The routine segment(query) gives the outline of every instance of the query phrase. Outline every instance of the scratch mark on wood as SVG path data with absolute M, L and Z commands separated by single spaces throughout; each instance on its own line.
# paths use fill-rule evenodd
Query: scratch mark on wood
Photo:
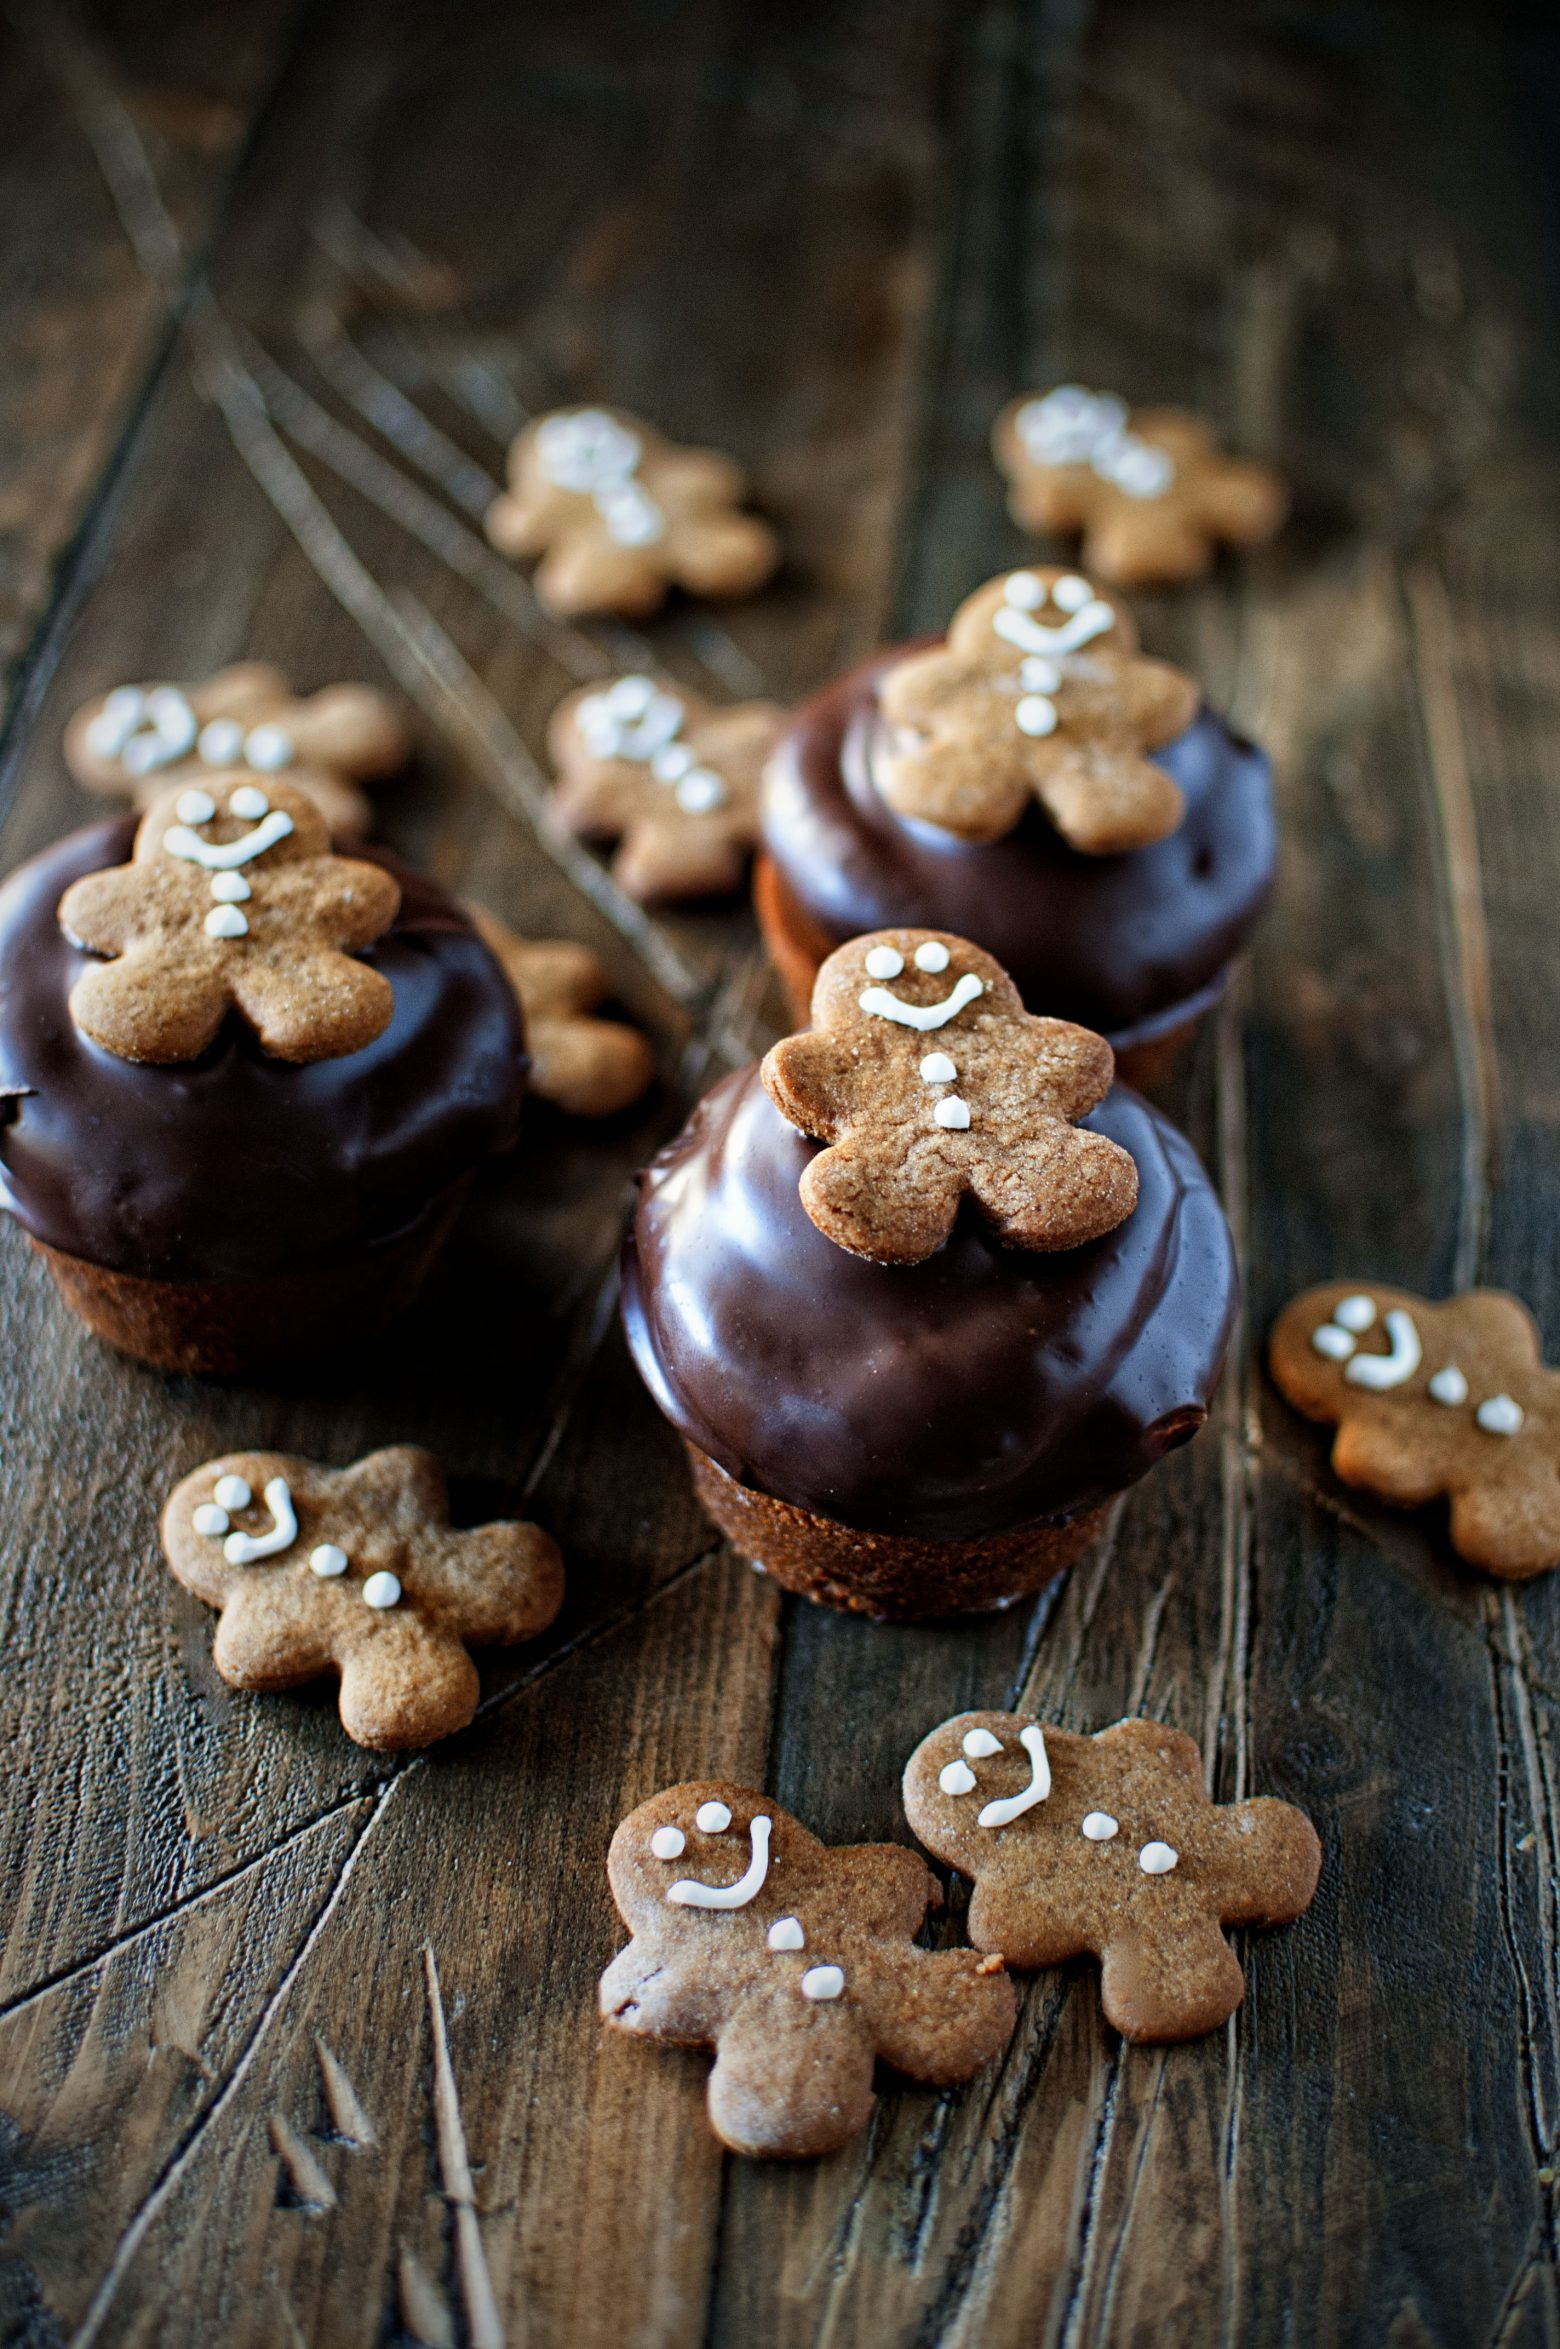
M 458 2349 L 455 2320 L 438 2287 L 411 2248 L 403 2244 L 398 2254 L 397 2279 L 399 2310 L 404 2328 L 423 2349 Z
M 355 2149 L 373 2148 L 378 2144 L 376 2133 L 351 2080 L 339 2059 L 322 2036 L 316 2035 L 314 2042 L 321 2075 L 322 2089 L 336 2140 Z
M 458 2091 L 449 2052 L 446 2021 L 435 1954 L 431 1943 L 424 1945 L 426 1988 L 433 2043 L 433 2098 L 440 2167 L 445 2197 L 454 2212 L 456 2259 L 472 2349 L 505 2349 L 505 2338 L 483 2246 Z
M 321 2213 L 334 2209 L 337 2203 L 336 2192 L 318 2157 L 290 2122 L 281 2114 L 273 2114 L 269 2121 L 269 2137 L 285 2172 L 286 2190 L 279 2198 L 286 2205 Z

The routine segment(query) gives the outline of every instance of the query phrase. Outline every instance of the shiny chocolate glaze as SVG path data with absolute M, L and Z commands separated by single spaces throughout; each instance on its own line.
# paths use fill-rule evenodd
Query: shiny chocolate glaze
M 170 1067 L 141 1066 L 113 1056 L 76 1030 L 67 1007 L 68 990 L 90 958 L 64 936 L 55 914 L 64 891 L 79 876 L 128 857 L 136 821 L 115 819 L 67 837 L 21 868 L 0 889 L 0 1200 L 35 1237 L 70 1254 L 117 1270 L 176 1281 L 253 1278 L 332 1264 L 409 1226 L 438 1196 L 515 1138 L 526 1063 L 514 996 L 456 904 L 434 884 L 379 848 L 353 848 L 399 881 L 403 901 L 394 925 L 361 958 L 386 975 L 396 994 L 392 1025 L 368 1048 L 302 1067 L 271 1058 L 235 1016 L 199 1061 Z
M 1119 1085 L 1086 1123 L 1127 1147 L 1139 1166 L 1140 1203 L 1117 1231 L 1082 1248 L 1044 1255 L 1005 1249 L 968 1204 L 945 1248 L 921 1265 L 891 1268 L 855 1257 L 828 1241 L 807 1218 L 797 1187 L 816 1145 L 786 1125 L 751 1068 L 723 1081 L 646 1173 L 624 1260 L 624 1314 L 632 1350 L 652 1393 L 672 1424 L 743 1484 L 865 1531 L 965 1540 L 1076 1512 L 1128 1486 L 1201 1425 L 1226 1352 L 1239 1292 L 1231 1242 L 1218 1199 L 1187 1141 L 1139 1096 Z
M 1203 1007 L 1258 920 L 1271 891 L 1277 855 L 1268 760 L 1205 707 L 1185 733 L 1153 755 L 1186 795 L 1185 821 L 1169 838 L 1130 854 L 1093 858 L 1071 849 L 1036 803 L 1006 838 L 975 844 L 892 810 L 873 784 L 873 758 L 884 727 L 875 690 L 878 677 L 912 646 L 877 656 L 805 703 L 769 761 L 763 804 L 764 843 L 798 908 L 835 942 L 884 927 L 926 926 L 966 935 L 1003 963 L 1032 1009 L 1095 1027 L 1119 1045 L 1141 1040 Z

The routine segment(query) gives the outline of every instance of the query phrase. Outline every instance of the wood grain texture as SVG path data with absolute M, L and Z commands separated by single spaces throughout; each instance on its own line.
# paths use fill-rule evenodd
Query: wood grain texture
M 1549 1583 L 1493 1591 L 1456 1566 L 1438 1529 L 1344 1493 L 1258 1368 L 1261 1332 L 1291 1290 L 1338 1270 L 1433 1290 L 1486 1278 L 1521 1290 L 1558 1348 L 1554 902 L 1560 869 L 1560 347 L 1554 322 L 1556 40 L 1538 18 L 1315 0 L 798 6 L 271 6 L 23 15 L 0 92 L 1 316 L 0 652 L 13 681 L 0 764 L 0 869 L 85 815 L 57 747 L 70 709 L 120 679 L 272 656 L 308 685 L 362 675 L 408 697 L 420 757 L 382 804 L 395 843 L 529 932 L 588 939 L 657 1041 L 662 1081 L 643 1108 L 588 1132 L 537 1111 L 518 1157 L 485 1183 L 401 1344 L 292 1390 L 168 1381 L 110 1359 L 64 1318 L 18 1233 L 0 1234 L 0 1733 L 12 1763 L 0 1788 L 0 2337 L 18 2342 L 852 2344 L 1534 2344 L 1560 2341 L 1554 2196 L 1560 2116 L 1556 1760 L 1560 1600 Z M 786 1601 L 714 1541 L 615 1331 L 613 1274 L 629 1176 L 718 1068 L 768 1040 L 776 1006 L 745 912 L 642 917 L 589 859 L 535 833 L 546 713 L 573 682 L 649 656 L 711 692 L 795 694 L 892 632 L 938 625 L 970 585 L 1018 553 L 985 435 L 1012 391 L 1069 376 L 1192 404 L 1297 477 L 1297 517 L 1277 547 L 1189 594 L 1143 600 L 1149 648 L 1185 662 L 1279 761 L 1286 864 L 1274 916 L 1172 1098 L 1222 1188 L 1247 1275 L 1247 1325 L 1210 1428 L 1117 1510 L 1108 1538 L 1039 1603 L 974 1628 L 884 1631 Z M 620 1940 L 602 1865 L 616 1819 L 674 1777 L 727 1772 L 762 1784 L 825 1836 L 905 1838 L 898 1772 L 923 1731 L 960 1706 L 1017 1702 L 1087 1729 L 1141 1707 L 1200 1737 L 1216 1794 L 1279 1793 L 1317 1818 L 1327 1860 L 1306 1922 L 1250 1944 L 1247 2004 L 1214 2041 L 1166 2051 L 1123 2048 L 1081 1967 L 1030 1982 L 1011 2049 L 966 2091 L 891 2093 L 855 2146 L 797 2169 L 724 2159 L 703 2124 L 704 2061 L 604 2037 L 593 1983 Z M 534 1511 L 566 1548 L 569 1600 L 543 1641 L 487 1664 L 477 1723 L 432 1756 L 384 1760 L 345 1745 L 328 1695 L 240 1697 L 212 1671 L 209 1620 L 160 1565 L 155 1519 L 176 1476 L 215 1451 L 264 1443 L 339 1460 L 406 1438 L 438 1450 L 470 1515 Z M 787 538 L 785 574 L 753 604 L 628 629 L 550 624 L 477 527 L 507 436 L 543 404 L 608 396 L 741 454 Z

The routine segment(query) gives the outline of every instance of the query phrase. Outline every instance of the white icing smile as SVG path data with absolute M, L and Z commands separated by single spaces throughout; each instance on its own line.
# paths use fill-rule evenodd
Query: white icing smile
M 284 810 L 270 810 L 253 829 L 236 840 L 225 843 L 208 842 L 186 824 L 175 824 L 164 833 L 162 845 L 166 853 L 214 872 L 231 871 L 255 860 L 293 832 L 293 819 Z
M 967 972 L 957 980 L 951 992 L 942 1002 L 930 1005 L 908 1004 L 883 986 L 868 987 L 859 998 L 860 1008 L 865 1012 L 922 1032 L 930 1032 L 941 1028 L 984 992 L 983 981 Z
M 225 1538 L 224 1555 L 231 1565 L 246 1565 L 286 1550 L 297 1540 L 298 1526 L 289 1485 L 283 1477 L 275 1477 L 266 1484 L 263 1498 L 272 1522 L 268 1531 L 256 1537 L 240 1531 L 229 1532 L 230 1512 L 249 1506 L 252 1499 L 251 1489 L 243 1479 L 231 1475 L 217 1481 L 212 1502 L 196 1507 L 191 1520 L 197 1532 L 210 1539 Z
M 1038 1724 L 1030 1723 L 1020 1733 L 1020 1742 L 1031 1757 L 1031 1780 L 1028 1786 L 1013 1796 L 993 1801 L 984 1806 L 978 1815 L 978 1824 L 988 1829 L 1006 1825 L 1046 1799 L 1051 1791 L 1051 1773 L 1042 1730 Z
M 1343 1366 L 1347 1382 L 1377 1392 L 1389 1391 L 1405 1383 L 1417 1373 L 1423 1359 L 1418 1331 L 1411 1317 L 1401 1309 L 1389 1309 L 1382 1323 L 1391 1348 L 1387 1354 L 1362 1354 L 1357 1351 L 1357 1338 L 1375 1324 L 1378 1311 L 1372 1299 L 1362 1294 L 1343 1298 L 1335 1308 L 1331 1322 L 1319 1326 L 1312 1334 L 1313 1349 Z
M 601 760 L 621 759 L 648 766 L 655 779 L 671 788 L 679 806 L 689 814 L 705 814 L 725 804 L 731 795 L 724 779 L 714 770 L 699 763 L 689 745 L 676 739 L 688 714 L 682 700 L 658 688 L 650 677 L 633 673 L 618 679 L 608 688 L 586 695 L 576 708 L 575 720 L 588 751 Z
M 1127 430 L 1128 408 L 1116 395 L 1093 393 L 1078 385 L 1066 385 L 1024 405 L 1015 419 L 1017 433 L 1033 463 L 1048 467 L 1084 464 L 1129 496 L 1145 500 L 1163 496 L 1175 480 L 1175 467 L 1168 453 Z
M 771 1820 L 766 1814 L 753 1817 L 750 1828 L 751 1862 L 742 1877 L 729 1886 L 711 1886 L 695 1880 L 679 1880 L 667 1890 L 666 1899 L 673 1904 L 718 1911 L 733 1911 L 749 1905 L 763 1888 L 768 1873 Z
M 259 772 L 273 772 L 292 763 L 296 749 L 290 736 L 276 723 L 264 723 L 246 731 L 239 721 L 228 716 L 211 720 L 202 728 L 187 697 L 174 686 L 143 688 L 131 686 L 114 689 L 86 729 L 86 745 L 97 757 L 117 761 L 129 775 L 146 776 L 195 753 L 204 765 L 220 769 L 244 763 Z
M 576 494 L 590 496 L 612 541 L 623 546 L 643 546 L 665 536 L 665 516 L 634 476 L 643 453 L 639 437 L 602 410 L 586 409 L 547 418 L 537 428 L 535 447 L 542 473 L 558 486 Z

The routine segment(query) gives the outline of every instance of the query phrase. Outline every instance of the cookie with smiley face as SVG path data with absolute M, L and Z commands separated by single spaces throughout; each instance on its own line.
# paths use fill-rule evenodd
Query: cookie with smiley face
M 211 786 L 188 785 L 156 800 L 137 830 L 132 860 L 78 879 L 60 901 L 59 921 L 73 943 L 109 959 L 87 968 L 70 993 L 70 1013 L 83 1034 L 122 1059 L 161 1065 L 194 1060 L 212 1043 L 231 1008 L 250 1024 L 267 1052 L 292 1063 L 348 1056 L 375 1040 L 391 1022 L 395 1001 L 386 977 L 353 957 L 393 923 L 400 903 L 400 887 L 382 867 L 333 855 L 327 825 L 315 801 L 295 783 L 213 777 Z
M 968 1929 L 974 1946 L 1021 1970 L 1053 1966 L 1085 1954 L 1101 1961 L 1101 2000 L 1107 2020 L 1130 2041 L 1159 2042 L 1199 2037 L 1223 2024 L 1244 1996 L 1244 1976 L 1223 1928 L 1287 1923 L 1302 1915 L 1315 1893 L 1322 1852 L 1313 1827 L 1295 1806 L 1268 1798 L 1221 1806 L 1208 1801 L 1198 1746 L 1184 1733 L 1148 1719 L 1127 1719 L 1089 1737 L 1006 1713 L 972 1711 L 941 1724 L 918 1745 L 905 1770 L 904 1804 L 912 1829 L 941 1861 L 973 1879 Z
M 991 957 L 952 934 L 909 929 L 882 931 L 842 946 L 823 963 L 813 992 L 813 1029 L 777 1044 L 762 1063 L 762 1082 L 791 1125 L 829 1146 L 810 1160 L 801 1178 L 801 1198 L 813 1223 L 840 1247 L 882 1263 L 918 1264 L 945 1244 L 966 1195 L 1009 1247 L 1046 1251 L 1072 1248 L 1114 1229 L 1132 1212 L 1138 1194 L 1135 1162 L 1118 1144 L 1076 1125 L 1107 1094 L 1114 1058 L 1104 1039 L 1072 1023 L 1029 1015 L 1009 977 Z
M 1183 795 L 1169 775 L 1146 754 L 1182 735 L 1197 713 L 1199 690 L 1180 670 L 1139 654 L 1135 625 L 1125 606 L 1076 572 L 1032 567 L 986 583 L 954 615 L 946 644 L 903 660 L 883 674 L 878 693 L 888 737 L 874 768 L 878 789 L 895 809 L 967 839 L 992 842 L 1010 832 L 1037 799 L 1069 845 L 1087 855 L 1121 854 L 1150 845 L 1176 831 L 1184 813 Z
M 633 1937 L 600 1979 L 600 2010 L 609 2026 L 637 2036 L 715 2051 L 707 2098 L 711 2126 L 730 2150 L 751 2155 L 812 2156 L 835 2150 L 866 2125 L 872 2110 L 876 2060 L 928 2086 L 964 2082 L 1004 2045 L 1013 2027 L 1016 2000 L 999 1962 L 967 1950 L 928 1951 L 914 1938 L 941 1892 L 916 1855 L 893 1844 L 827 1847 L 771 1800 L 737 1785 L 712 1780 L 673 1786 L 641 1805 L 616 1829 L 607 1863 L 613 1898 Z
M 1331 1464 L 1341 1480 L 1403 1508 L 1449 1499 L 1452 1544 L 1467 1562 L 1505 1578 L 1524 1579 L 1560 1564 L 1560 1373 L 1544 1365 L 1533 1318 L 1517 1298 L 1491 1289 L 1467 1292 L 1440 1304 L 1378 1284 L 1332 1282 L 1301 1294 L 1280 1315 L 1269 1346 L 1273 1378 L 1287 1399 L 1310 1418 L 1337 1426 Z

